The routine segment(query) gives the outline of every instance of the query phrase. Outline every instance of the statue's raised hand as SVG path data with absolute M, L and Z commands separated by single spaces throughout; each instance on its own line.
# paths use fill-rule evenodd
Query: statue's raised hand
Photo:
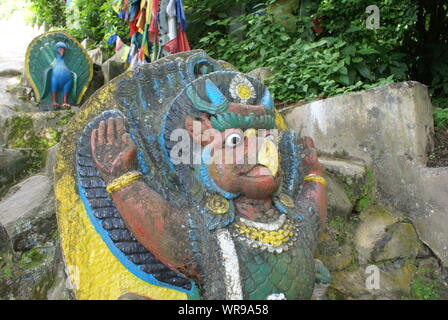
M 309 137 L 303 137 L 302 139 L 302 143 L 304 147 L 303 152 L 304 157 L 303 160 L 305 175 L 310 174 L 314 174 L 320 176 L 324 175 L 323 174 L 323 168 L 318 159 L 318 154 L 316 149 L 315 149 L 313 140 Z
M 129 171 L 137 169 L 136 160 L 137 149 L 129 134 L 126 131 L 123 119 L 119 117 L 115 118 L 110 117 L 107 121 L 101 121 L 98 128 L 93 130 L 91 136 L 91 150 L 96 164 L 105 182 L 107 183 Z

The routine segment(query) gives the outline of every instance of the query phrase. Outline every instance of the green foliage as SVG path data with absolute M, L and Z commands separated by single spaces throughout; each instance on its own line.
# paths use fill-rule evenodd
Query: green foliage
M 45 254 L 43 253 L 43 249 L 39 248 L 34 248 L 22 253 L 18 262 L 18 264 L 21 268 L 26 269 L 30 269 L 41 263 L 44 259 L 45 258 Z
M 49 128 L 47 134 L 44 136 L 38 136 L 34 131 L 33 118 L 26 116 L 20 116 L 18 117 L 13 117 L 8 124 L 3 127 L 8 129 L 8 138 L 7 145 L 11 148 L 33 148 L 30 157 L 29 164 L 26 171 L 22 174 L 32 174 L 40 171 L 44 165 L 46 160 L 46 150 L 52 146 L 59 142 L 62 132 L 62 128 Z M 59 120 L 58 124 L 67 123 L 73 114 L 70 112 Z
M 45 161 L 45 152 L 42 150 L 32 150 L 30 158 L 30 166 L 27 171 L 27 174 L 33 174 L 39 172 L 44 165 Z
M 419 0 L 384 0 L 375 2 L 380 11 L 380 28 L 376 30 L 369 30 L 364 27 L 358 28 L 363 25 L 366 14 L 362 13 L 368 5 L 373 3 L 368 0 L 322 0 L 319 5 L 316 16 L 325 16 L 324 25 L 329 34 L 341 36 L 349 42 L 377 43 L 377 49 L 381 54 L 376 57 L 378 64 L 377 71 L 385 71 L 390 74 L 399 75 L 406 75 L 406 78 L 419 81 L 431 87 L 429 91 L 433 99 L 433 103 L 439 106 L 448 106 L 448 34 L 445 27 L 448 23 L 448 0 L 433 2 Z M 384 60 L 390 58 L 396 62 L 389 61 L 389 67 L 384 65 Z
M 120 19 L 111 7 L 112 0 L 73 0 L 71 6 L 66 6 L 63 1 L 47 0 L 29 0 L 31 3 L 31 9 L 33 13 L 33 24 L 44 26 L 46 30 L 53 28 L 66 28 L 69 33 L 81 41 L 87 38 L 93 41 L 94 45 L 103 44 L 106 48 L 110 49 L 107 44 L 107 40 L 115 31 L 125 42 L 129 42 L 129 29 L 126 23 Z
M 355 216 L 347 218 L 348 217 L 334 216 L 329 220 L 328 225 L 332 228 L 335 235 L 336 240 L 341 244 L 352 238 L 355 229 L 358 221 L 358 218 Z M 353 260 L 356 261 L 356 259 Z
M 30 0 L 31 4 L 30 8 L 34 14 L 32 20 L 33 25 L 42 26 L 47 30 L 51 28 L 61 28 L 65 27 L 65 15 L 64 13 L 65 5 L 63 1 L 47 0 Z
M 226 23 L 221 23 L 221 20 L 226 20 L 236 14 L 245 12 L 245 8 L 247 4 L 255 1 L 247 0 L 228 0 L 224 1 L 220 0 L 209 0 L 205 1 L 201 0 L 183 0 L 185 10 L 188 24 L 188 28 L 187 30 L 189 42 L 194 44 L 198 44 L 198 41 L 206 34 L 218 30 L 225 34 L 227 31 Z
M 111 7 L 112 0 L 74 0 L 73 6 L 67 8 L 67 19 L 71 21 L 68 25 L 68 32 L 80 40 L 87 38 L 93 40 L 96 45 L 103 43 L 107 48 L 107 40 L 115 31 L 125 42 L 129 40 L 129 30 L 127 24 L 123 20 L 122 21 Z M 69 12 L 73 12 L 75 18 L 70 18 Z
M 387 77 L 375 76 L 365 61 L 375 50 L 368 47 L 357 48 L 338 38 L 325 38 L 318 41 L 308 42 L 299 38 L 292 45 L 277 56 L 265 60 L 273 70 L 279 70 L 268 83 L 276 98 L 282 101 L 289 101 L 325 97 L 379 85 L 384 85 L 403 78 L 398 75 L 391 75 Z
M 416 272 L 415 278 L 413 280 L 411 287 L 411 298 L 419 300 L 436 300 L 440 299 L 440 295 L 437 281 L 428 276 L 431 271 L 427 268 L 422 268 Z
M 33 125 L 33 121 L 31 117 L 16 117 L 11 120 L 11 133 L 8 142 L 12 148 L 22 148 L 27 146 L 25 140 L 27 136 L 28 131 Z M 9 127 L 9 122 L 8 125 Z
M 101 7 L 107 0 L 75 0 L 73 6 L 67 8 L 67 11 L 73 14 L 73 17 L 68 16 L 66 17 L 72 21 L 68 26 L 70 34 L 81 40 L 87 38 L 97 41 L 102 40 L 102 35 L 104 35 L 105 22 L 102 13 Z
M 8 279 L 12 277 L 13 275 L 13 271 L 12 267 L 8 265 L 9 266 L 6 266 L 1 269 L 0 270 L 0 279 Z
M 431 79 L 429 91 L 430 95 L 434 97 L 433 100 L 434 105 L 441 107 L 448 107 L 448 45 L 443 46 L 441 45 L 433 45 L 432 50 L 434 57 L 433 61 L 431 61 L 430 69 Z
M 438 107 L 437 107 L 433 109 L 434 122 L 435 126 L 442 129 L 444 128 L 448 128 L 448 108 L 443 109 Z
M 404 61 L 404 55 L 397 50 L 400 44 L 397 40 L 399 31 L 387 29 L 371 30 L 364 27 L 366 16 L 363 1 L 350 1 L 350 3 L 358 2 L 356 10 L 347 5 L 338 5 L 333 13 L 330 8 L 336 5 L 331 1 L 323 1 L 314 16 L 325 15 L 329 23 L 325 27 L 329 36 L 319 37 L 312 32 L 312 16 L 302 16 L 297 13 L 295 29 L 287 29 L 275 15 L 269 14 L 269 10 L 245 14 L 236 19 L 228 16 L 214 20 L 210 19 L 203 22 L 213 30 L 198 40 L 197 47 L 202 47 L 213 57 L 228 61 L 244 72 L 260 67 L 268 67 L 276 73 L 267 83 L 277 100 L 286 102 L 330 96 L 356 90 L 364 89 L 406 79 L 408 69 Z M 400 14 L 393 16 L 397 8 L 388 10 L 401 26 L 399 30 L 404 29 L 403 25 L 410 23 L 409 15 L 400 19 Z M 387 18 L 386 8 L 381 16 Z M 276 1 L 267 1 L 269 5 Z
M 366 173 L 365 182 L 363 186 L 361 187 L 361 191 L 362 193 L 360 198 L 359 198 L 355 207 L 355 211 L 360 212 L 361 212 L 365 210 L 374 204 L 375 204 L 376 200 L 376 183 L 374 178 L 373 173 L 370 168 L 366 168 Z
M 34 131 L 33 123 L 33 119 L 28 116 L 18 116 L 11 119 L 10 128 L 10 133 L 8 139 L 8 146 L 12 148 L 31 148 L 37 150 L 44 150 L 54 145 L 59 141 L 61 133 L 55 129 L 49 129 L 49 137 L 41 137 L 36 135 Z
M 433 10 L 422 0 L 384 0 L 374 2 L 380 8 L 380 29 L 366 29 L 366 8 L 373 3 L 368 0 L 339 0 L 301 1 L 299 9 L 288 14 L 289 24 L 294 20 L 295 28 L 286 27 L 280 18 L 286 14 L 282 11 L 286 1 L 239 1 L 240 17 L 231 7 L 217 1 L 185 0 L 190 25 L 207 27 L 189 29 L 188 33 L 192 47 L 201 47 L 215 58 L 229 61 L 241 71 L 246 72 L 258 67 L 269 67 L 275 74 L 267 83 L 277 100 L 287 102 L 325 97 L 387 84 L 395 81 L 416 80 L 431 86 L 430 91 L 436 105 L 448 105 L 448 35 L 441 26 L 448 23 L 448 0 L 441 1 L 444 5 L 434 5 L 439 9 Z M 325 31 L 317 36 L 313 31 L 313 24 L 317 19 Z M 420 29 L 423 22 L 428 27 Z M 438 29 L 430 26 L 439 25 Z
M 402 223 L 412 223 L 412 221 L 408 218 L 403 218 L 401 222 Z
M 75 112 L 70 110 L 57 122 L 57 126 L 60 127 L 62 127 L 66 125 L 71 119 L 75 114 Z
M 318 17 L 324 17 L 323 24 L 327 33 L 336 36 L 341 35 L 345 40 L 350 42 L 373 43 L 378 42 L 380 46 L 395 47 L 400 46 L 406 33 L 415 23 L 417 17 L 418 5 L 418 1 L 406 0 L 383 0 L 373 3 L 369 0 L 321 0 L 313 16 Z M 365 12 L 367 7 L 373 4 L 378 5 L 380 14 L 380 29 L 366 29 L 366 18 L 370 15 Z

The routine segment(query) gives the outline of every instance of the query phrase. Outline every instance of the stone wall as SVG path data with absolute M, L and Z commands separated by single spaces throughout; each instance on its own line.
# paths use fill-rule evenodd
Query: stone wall
M 433 128 L 432 107 L 426 87 L 418 82 L 404 82 L 376 88 L 348 95 L 339 96 L 298 106 L 293 105 L 283 110 L 282 113 L 289 127 L 303 135 L 312 137 L 324 161 L 341 160 L 370 168 L 373 173 L 381 200 L 403 212 L 410 218 L 417 230 L 420 239 L 432 249 L 446 267 L 448 264 L 448 168 L 426 168 L 427 150 L 431 148 Z

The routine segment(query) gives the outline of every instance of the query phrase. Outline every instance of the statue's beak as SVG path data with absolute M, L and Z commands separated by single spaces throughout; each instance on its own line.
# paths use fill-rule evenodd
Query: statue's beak
M 65 52 L 65 49 L 63 48 L 59 48 L 59 52 L 60 56 L 63 56 Z
M 270 170 L 271 174 L 275 177 L 278 171 L 279 167 L 279 157 L 278 150 L 274 142 L 268 139 L 264 139 L 264 140 L 258 154 L 258 164 L 264 165 L 265 166 Z

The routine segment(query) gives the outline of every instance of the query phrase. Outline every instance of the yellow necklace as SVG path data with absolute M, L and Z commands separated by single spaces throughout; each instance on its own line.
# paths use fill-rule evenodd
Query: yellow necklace
M 258 241 L 263 243 L 268 244 L 275 246 L 280 246 L 290 241 L 295 235 L 295 230 L 294 226 L 288 219 L 281 227 L 276 230 L 263 230 L 259 228 L 249 226 L 241 222 L 236 222 L 234 225 L 236 230 L 241 236 Z

